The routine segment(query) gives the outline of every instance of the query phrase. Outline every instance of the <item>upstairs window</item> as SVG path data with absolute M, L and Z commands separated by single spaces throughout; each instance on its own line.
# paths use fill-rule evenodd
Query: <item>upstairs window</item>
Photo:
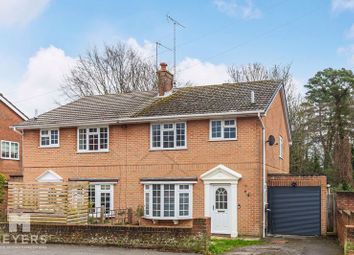
M 47 129 L 45 130 L 40 130 L 40 147 L 59 147 L 59 129 Z
M 101 151 L 108 151 L 109 137 L 109 131 L 108 127 L 94 127 L 90 128 L 78 128 L 78 144 L 77 144 L 79 153 L 80 152 Z
M 282 160 L 283 158 L 283 140 L 282 136 L 279 136 L 279 156 Z
M 228 120 L 211 120 L 210 123 L 210 140 L 236 140 L 237 138 L 237 133 L 236 120 L 234 119 L 230 119 Z
M 156 124 L 151 124 L 151 149 L 175 149 L 186 148 L 186 125 L 185 121 L 180 123 L 176 123 Z
M 19 160 L 19 143 L 17 142 L 5 141 L 1 141 L 1 157 L 2 159 Z
M 146 218 L 159 219 L 184 219 L 192 217 L 192 190 L 193 186 L 190 184 L 180 184 L 167 183 L 163 184 L 144 184 L 144 215 Z

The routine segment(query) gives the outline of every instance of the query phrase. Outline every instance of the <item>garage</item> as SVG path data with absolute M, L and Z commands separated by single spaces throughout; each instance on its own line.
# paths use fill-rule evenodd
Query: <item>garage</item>
M 319 236 L 325 234 L 325 214 L 325 201 L 327 200 L 320 199 L 325 197 L 325 183 L 318 178 L 312 177 L 311 185 L 308 186 L 310 177 L 306 177 L 282 176 L 275 177 L 273 176 L 269 182 L 268 191 L 268 208 L 267 212 L 268 224 L 268 234 L 283 235 Z M 323 183 L 321 185 L 314 185 L 316 179 Z

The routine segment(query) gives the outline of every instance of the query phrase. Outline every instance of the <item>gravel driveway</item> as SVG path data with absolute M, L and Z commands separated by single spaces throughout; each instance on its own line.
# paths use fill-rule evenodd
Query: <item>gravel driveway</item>
M 4 244 L 0 244 L 0 255 L 119 255 L 123 254 L 130 255 L 162 255 L 166 254 L 171 255 L 183 255 L 183 253 L 177 253 L 159 252 L 151 250 L 133 249 L 125 249 L 113 247 L 82 246 L 76 245 L 68 245 L 50 244 L 34 246 L 32 245 L 26 245 Z
M 301 237 L 282 237 L 280 238 L 271 238 L 268 240 L 270 244 L 258 246 L 250 246 L 238 249 L 228 253 L 228 255 L 341 255 L 343 254 L 342 250 L 339 246 L 335 238 Z

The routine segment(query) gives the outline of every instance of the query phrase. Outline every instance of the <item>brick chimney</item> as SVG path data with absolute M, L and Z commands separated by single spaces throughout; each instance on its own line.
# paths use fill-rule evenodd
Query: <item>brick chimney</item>
M 163 96 L 167 93 L 172 92 L 173 86 L 173 74 L 170 73 L 167 69 L 167 64 L 165 63 L 161 63 L 160 65 L 160 69 L 161 70 L 157 71 L 158 80 L 158 84 L 159 96 Z

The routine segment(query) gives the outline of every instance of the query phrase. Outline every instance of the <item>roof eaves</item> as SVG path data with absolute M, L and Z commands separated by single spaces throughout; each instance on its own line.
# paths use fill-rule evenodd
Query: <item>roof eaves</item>
M 5 97 L 4 96 L 4 95 L 0 93 L 0 101 L 1 101 L 13 111 L 24 120 L 28 120 L 29 118 L 20 110 L 12 103 Z

